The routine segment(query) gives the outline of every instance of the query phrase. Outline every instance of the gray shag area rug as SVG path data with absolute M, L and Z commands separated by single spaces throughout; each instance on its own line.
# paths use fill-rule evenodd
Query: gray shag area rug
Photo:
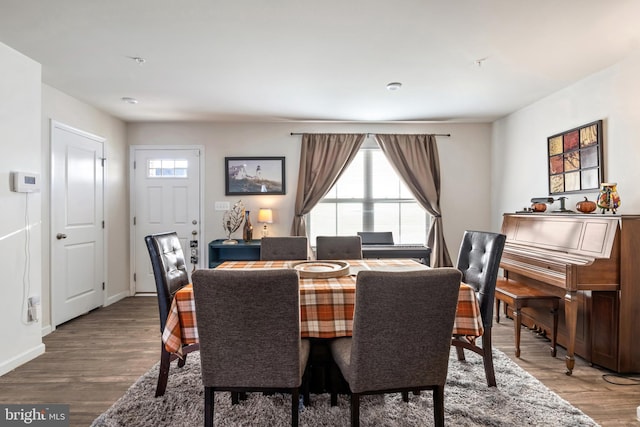
M 513 362 L 502 352 L 494 349 L 494 362 L 498 387 L 487 388 L 481 357 L 466 351 L 467 361 L 458 361 L 452 348 L 447 383 L 445 389 L 445 424 L 452 426 L 599 426 L 593 420 L 561 398 Z M 148 372 L 138 379 L 114 405 L 94 420 L 91 427 L 142 426 L 194 426 L 203 425 L 204 394 L 200 376 L 200 363 L 199 352 L 189 354 L 184 368 L 178 368 L 172 363 L 166 394 L 160 398 L 154 398 L 158 369 L 157 364 Z M 266 397 L 260 393 L 249 393 L 247 400 L 232 406 L 229 392 L 216 392 L 215 397 L 215 426 L 290 426 L 290 395 L 277 394 Z M 364 396 L 361 400 L 360 416 L 362 426 L 433 426 L 433 404 L 431 391 L 423 391 L 419 396 L 411 395 L 408 403 L 402 402 L 400 394 Z M 339 395 L 338 407 L 331 407 L 328 394 L 311 394 L 311 406 L 301 409 L 299 421 L 301 426 L 349 426 L 349 396 Z

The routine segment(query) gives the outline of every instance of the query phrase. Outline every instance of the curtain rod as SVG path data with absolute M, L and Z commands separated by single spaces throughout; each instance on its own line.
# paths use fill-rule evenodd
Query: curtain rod
M 377 132 L 379 133 L 366 133 L 367 137 L 378 135 L 396 135 L 394 134 L 385 133 L 381 133 Z M 448 133 L 446 134 L 425 134 L 428 135 L 445 137 L 449 137 L 452 135 Z M 290 134 L 291 136 L 298 135 L 303 135 L 306 133 L 295 132 L 291 132 Z M 324 134 L 322 133 L 315 133 L 318 134 Z M 307 133 L 310 134 L 315 134 L 313 133 Z M 406 135 L 404 134 L 399 134 L 402 135 Z M 413 135 L 413 134 L 414 133 L 410 134 Z

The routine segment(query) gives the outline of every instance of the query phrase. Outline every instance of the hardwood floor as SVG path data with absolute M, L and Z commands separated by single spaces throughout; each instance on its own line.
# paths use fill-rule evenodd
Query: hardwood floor
M 157 301 L 155 297 L 134 297 L 125 299 L 108 307 L 100 308 L 60 326 L 52 333 L 43 338 L 47 351 L 39 357 L 0 377 L 0 403 L 61 403 L 70 404 L 70 426 L 89 426 L 93 420 L 123 394 L 133 382 L 159 360 L 160 340 Z
M 87 426 L 125 392 L 132 383 L 158 361 L 160 337 L 156 297 L 131 297 L 105 308 L 101 308 L 58 327 L 56 331 L 44 338 L 46 353 L 0 378 L 0 403 L 67 403 L 71 409 L 70 425 L 79 427 Z M 582 410 L 603 426 L 639 426 L 636 416 L 636 409 L 640 404 L 640 385 L 626 386 L 609 384 L 601 377 L 610 371 L 592 367 L 578 359 L 572 377 L 564 375 L 564 350 L 559 346 L 557 358 L 552 358 L 547 351 L 548 341 L 524 329 L 522 335 L 520 360 L 513 356 L 513 323 L 507 319 L 494 326 L 494 346 L 508 355 L 520 365 L 565 399 Z
M 612 381 L 632 385 L 617 385 L 606 382 L 602 375 L 618 375 L 611 371 L 591 365 L 580 358 L 576 358 L 576 364 L 571 376 L 564 375 L 566 350 L 562 346 L 557 346 L 557 356 L 552 358 L 548 350 L 550 341 L 523 327 L 521 339 L 521 358 L 515 358 L 513 323 L 510 319 L 501 319 L 501 323 L 493 326 L 494 347 L 501 350 L 520 366 L 566 400 L 586 413 L 603 427 L 640 426 L 636 415 L 637 408 L 640 404 L 640 375 L 626 375 L 633 380 L 611 377 Z

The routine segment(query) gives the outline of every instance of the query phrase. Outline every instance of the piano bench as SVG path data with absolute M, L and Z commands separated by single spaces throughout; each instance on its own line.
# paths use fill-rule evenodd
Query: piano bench
M 500 302 L 504 302 L 506 306 L 511 306 L 514 314 L 515 348 L 515 353 L 516 357 L 520 358 L 520 334 L 522 317 L 521 314 L 521 309 L 525 307 L 545 305 L 549 305 L 553 316 L 553 327 L 550 350 L 552 357 L 556 357 L 556 345 L 558 325 L 558 311 L 560 298 L 554 295 L 548 294 L 538 289 L 516 281 L 502 278 L 498 278 L 495 291 L 496 307 L 496 323 L 499 323 L 500 317 Z

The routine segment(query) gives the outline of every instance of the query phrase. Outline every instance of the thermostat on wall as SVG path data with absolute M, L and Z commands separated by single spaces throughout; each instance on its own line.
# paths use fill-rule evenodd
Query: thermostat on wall
M 21 172 L 11 172 L 12 177 L 11 181 L 12 185 L 11 191 L 18 192 L 35 192 L 40 190 L 40 179 L 39 174 L 35 173 Z

